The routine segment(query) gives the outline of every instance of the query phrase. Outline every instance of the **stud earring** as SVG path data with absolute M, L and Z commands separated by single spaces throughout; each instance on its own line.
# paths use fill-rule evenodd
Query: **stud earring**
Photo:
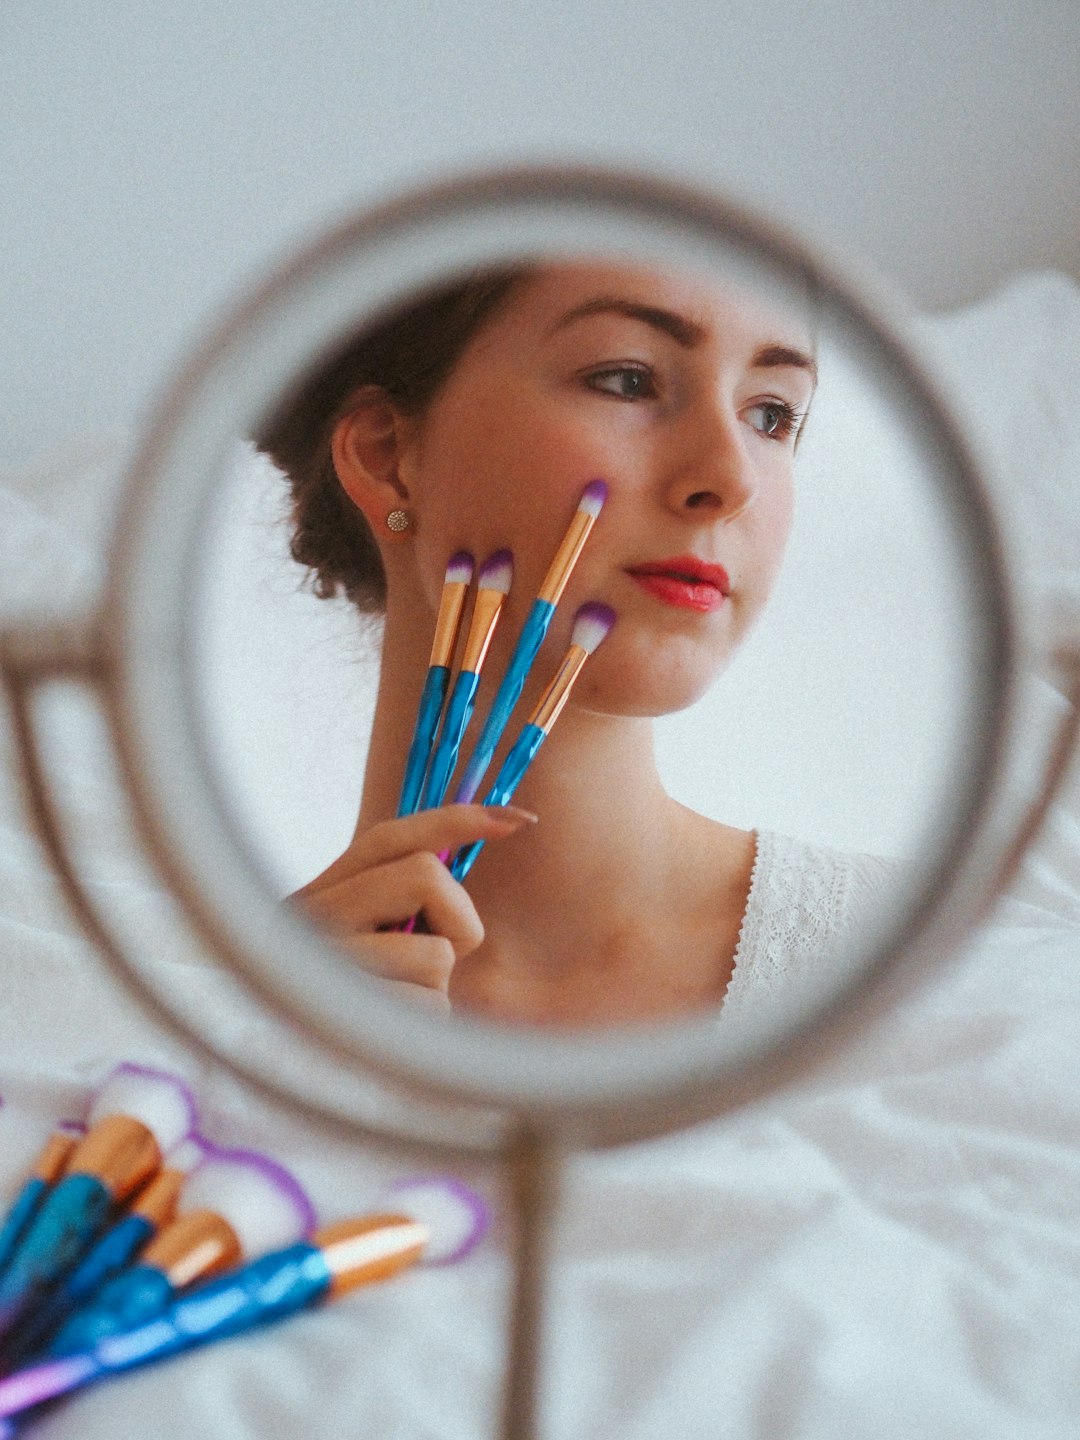
M 402 509 L 395 509 L 388 514 L 385 522 L 388 529 L 394 533 L 401 533 L 409 528 L 411 521 L 408 512 Z

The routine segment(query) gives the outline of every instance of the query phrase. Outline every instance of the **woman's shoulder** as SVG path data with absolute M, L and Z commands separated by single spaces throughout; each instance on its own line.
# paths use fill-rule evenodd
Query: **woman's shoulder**
M 858 958 L 858 941 L 869 936 L 887 915 L 889 895 L 898 881 L 898 862 L 871 854 L 850 852 L 759 829 L 748 897 L 735 956 L 735 966 L 725 1001 L 725 1011 L 739 1008 L 768 992 L 789 997 L 808 981 L 832 978 Z

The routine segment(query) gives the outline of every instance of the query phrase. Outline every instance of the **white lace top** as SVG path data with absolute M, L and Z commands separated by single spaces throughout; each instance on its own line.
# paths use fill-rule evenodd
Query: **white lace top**
M 895 883 L 896 863 L 866 854 L 849 854 L 766 831 L 755 831 L 756 851 L 749 893 L 736 950 L 734 970 L 722 1006 L 726 1020 L 759 1015 L 762 1007 L 788 1006 L 822 978 L 822 965 L 828 965 L 831 979 L 860 959 L 860 925 L 874 931 L 884 918 L 890 885 Z

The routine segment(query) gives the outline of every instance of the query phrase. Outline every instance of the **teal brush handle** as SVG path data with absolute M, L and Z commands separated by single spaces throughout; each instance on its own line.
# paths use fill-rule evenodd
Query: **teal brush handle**
M 5 1269 L 19 1241 L 50 1187 L 48 1182 L 35 1176 L 25 1183 L 12 1205 L 0 1231 L 0 1276 Z
M 399 818 L 414 813 L 419 807 L 421 792 L 431 753 L 432 744 L 448 688 L 450 669 L 445 666 L 431 666 L 428 671 L 419 707 L 415 729 L 406 763 L 405 775 L 397 813 Z
M 10 1334 L 17 1324 L 34 1309 L 49 1286 L 77 1262 L 105 1223 L 112 1204 L 112 1195 L 103 1182 L 93 1175 L 77 1174 L 66 1175 L 48 1195 L 13 1254 L 7 1270 L 0 1283 L 0 1339 Z
M 312 1244 L 301 1242 L 250 1263 L 174 1299 L 154 1320 L 103 1339 L 89 1352 L 50 1359 L 0 1380 L 0 1417 L 11 1416 L 99 1379 L 243 1332 L 306 1309 L 327 1293 L 332 1276 L 321 1249 Z
M 509 803 L 528 768 L 548 733 L 532 723 L 526 725 L 501 766 L 496 779 L 484 800 L 485 805 L 505 806 Z M 463 880 L 474 864 L 485 842 L 480 840 L 458 851 L 451 865 L 451 872 L 455 879 Z
M 431 764 L 420 808 L 428 809 L 438 807 L 442 802 L 451 775 L 456 764 L 461 742 L 473 710 L 479 677 L 477 673 L 462 670 L 456 679 L 443 724 L 443 728 Z
M 113 1276 L 100 1290 L 91 1302 L 75 1310 L 49 1344 L 47 1353 L 51 1356 L 62 1356 L 88 1352 L 107 1337 L 143 1324 L 161 1314 L 175 1297 L 175 1288 L 165 1272 L 152 1265 L 136 1264 Z
M 130 1260 L 156 1231 L 155 1225 L 143 1215 L 127 1214 L 105 1232 L 81 1262 L 55 1285 L 44 1299 L 26 1318 L 7 1350 L 8 1360 L 16 1362 L 41 1352 L 49 1338 L 73 1313 L 82 1314 L 85 1306 L 111 1277 L 124 1270 Z M 72 1353 L 55 1351 L 50 1344 L 48 1353 Z
M 456 803 L 469 803 L 476 796 L 515 706 L 520 698 L 525 681 L 548 630 L 555 607 L 550 601 L 536 599 L 526 620 L 505 674 L 498 690 L 474 751 L 455 794 Z

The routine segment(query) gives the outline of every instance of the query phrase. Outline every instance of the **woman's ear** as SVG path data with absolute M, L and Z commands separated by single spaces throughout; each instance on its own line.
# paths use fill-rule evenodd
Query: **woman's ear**
M 381 533 L 387 512 L 408 507 L 409 495 L 401 474 L 402 449 L 406 427 L 406 418 L 384 389 L 370 384 L 363 387 L 351 398 L 348 409 L 336 422 L 331 435 L 331 454 L 338 480 L 350 499 L 365 516 L 374 533 Z

